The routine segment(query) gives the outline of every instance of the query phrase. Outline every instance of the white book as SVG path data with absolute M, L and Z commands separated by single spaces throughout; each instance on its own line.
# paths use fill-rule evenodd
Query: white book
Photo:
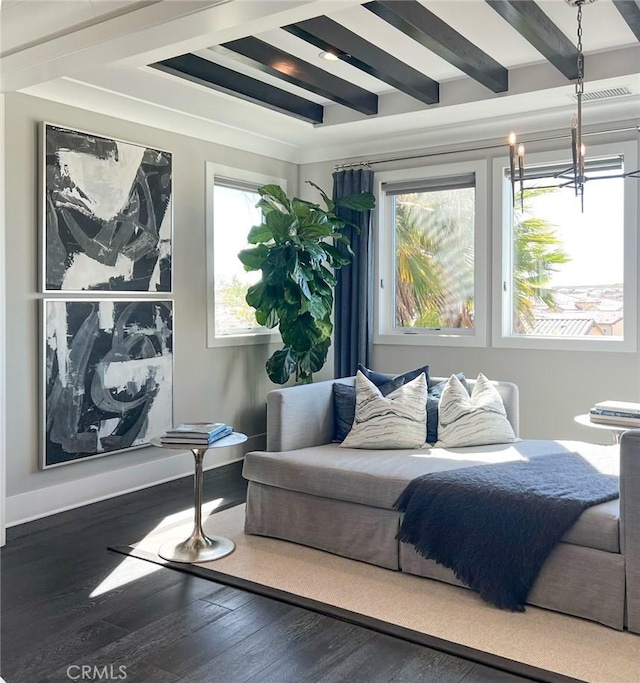
M 590 421 L 597 424 L 625 427 L 636 428 L 640 427 L 640 417 L 636 418 L 608 416 L 602 416 L 591 414 L 590 417 Z
M 598 410 L 604 410 L 616 412 L 632 413 L 640 415 L 640 403 L 611 400 L 607 400 L 595 404 L 594 407 Z

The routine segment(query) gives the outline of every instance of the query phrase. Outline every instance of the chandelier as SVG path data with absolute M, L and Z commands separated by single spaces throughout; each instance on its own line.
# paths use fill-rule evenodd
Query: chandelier
M 572 166 L 554 174 L 553 177 L 561 180 L 557 187 L 567 187 L 573 189 L 576 197 L 580 197 L 582 212 L 584 208 L 584 190 L 586 182 L 590 179 L 617 178 L 633 177 L 640 178 L 640 169 L 615 175 L 597 176 L 587 177 L 585 173 L 585 161 L 586 149 L 583 143 L 582 116 L 582 99 L 584 91 L 584 58 L 582 40 L 582 11 L 583 5 L 595 2 L 595 0 L 564 0 L 571 6 L 577 8 L 577 79 L 575 85 L 575 94 L 577 102 L 577 112 L 572 116 L 570 129 L 571 139 Z M 519 185 L 520 193 L 520 208 L 524 211 L 523 198 L 525 167 L 524 163 L 525 149 L 523 144 L 517 144 L 516 133 L 510 132 L 508 139 L 510 155 L 510 175 L 513 203 L 515 208 L 516 181 Z

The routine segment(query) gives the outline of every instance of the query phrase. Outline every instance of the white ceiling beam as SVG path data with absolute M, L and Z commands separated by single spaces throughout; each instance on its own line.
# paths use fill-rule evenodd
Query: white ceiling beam
M 361 4 L 361 0 L 199 0 L 177 2 L 170 0 L 162 0 L 157 3 L 54 38 L 15 52 L 0 60 L 0 91 L 5 92 L 20 90 L 44 82 L 67 76 L 76 76 L 117 60 L 129 66 L 140 66 L 243 36 L 248 33 L 267 30 L 331 11 L 335 11 Z

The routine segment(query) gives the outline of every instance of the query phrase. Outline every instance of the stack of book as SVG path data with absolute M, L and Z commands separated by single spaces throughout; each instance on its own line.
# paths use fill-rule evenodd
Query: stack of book
M 612 401 L 608 400 L 595 404 L 590 411 L 590 421 L 596 423 L 623 427 L 640 428 L 640 403 L 636 403 L 619 401 Z
M 186 423 L 167 431 L 161 438 L 161 443 L 167 445 L 176 444 L 190 446 L 207 446 L 227 436 L 233 432 L 233 428 L 225 423 L 204 423 L 197 422 L 193 423 Z

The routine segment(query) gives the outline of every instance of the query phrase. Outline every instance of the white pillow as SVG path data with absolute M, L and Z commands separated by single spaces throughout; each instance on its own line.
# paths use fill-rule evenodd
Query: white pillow
M 385 449 L 422 448 L 426 439 L 426 411 L 427 385 L 424 373 L 384 397 L 379 390 L 362 372 L 358 371 L 356 378 L 356 396 L 355 417 L 352 428 L 340 446 L 348 448 Z
M 513 442 L 517 440 L 512 427 L 506 416 L 506 411 L 501 397 L 497 390 L 483 374 L 479 374 L 470 396 L 457 377 L 452 375 L 442 392 L 439 406 L 438 441 L 436 447 L 454 447 L 488 445 Z

